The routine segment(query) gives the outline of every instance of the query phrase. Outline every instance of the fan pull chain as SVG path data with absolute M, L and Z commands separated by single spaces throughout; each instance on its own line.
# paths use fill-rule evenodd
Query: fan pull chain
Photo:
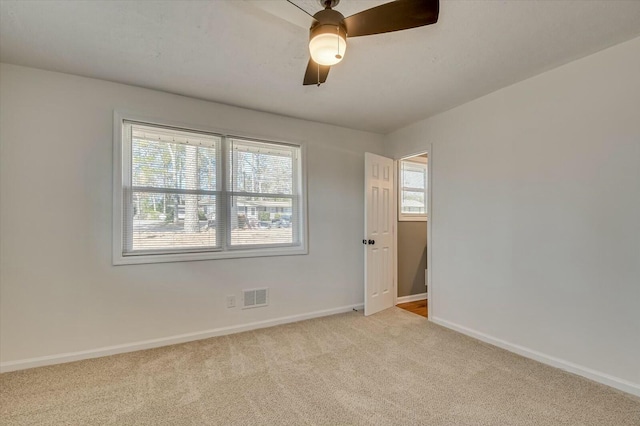
M 342 55 L 340 55 L 340 28 L 341 27 L 337 26 L 337 36 L 338 48 L 337 52 L 335 56 L 336 59 L 342 59 Z
M 320 87 L 320 66 L 319 64 L 315 64 L 317 65 L 317 70 L 318 80 L 317 87 Z

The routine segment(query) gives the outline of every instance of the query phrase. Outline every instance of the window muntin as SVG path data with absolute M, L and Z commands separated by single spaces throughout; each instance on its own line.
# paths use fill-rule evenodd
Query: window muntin
M 117 253 L 114 247 L 114 263 L 146 263 L 145 257 L 152 262 L 217 258 L 306 253 L 303 237 L 301 159 L 300 146 L 260 141 L 126 120 L 122 120 L 121 159 L 122 182 L 119 189 L 122 203 L 121 239 L 113 238 L 121 247 Z
M 399 220 L 426 220 L 427 216 L 427 187 L 428 183 L 427 162 L 425 157 L 414 157 L 410 159 L 400 160 L 399 181 Z

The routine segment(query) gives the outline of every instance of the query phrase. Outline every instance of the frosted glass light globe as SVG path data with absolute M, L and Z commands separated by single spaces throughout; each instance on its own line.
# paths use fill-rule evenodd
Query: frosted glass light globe
M 315 35 L 310 41 L 309 47 L 311 58 L 320 65 L 330 66 L 339 63 L 344 56 L 346 49 L 346 39 L 341 34 L 333 33 L 323 33 Z

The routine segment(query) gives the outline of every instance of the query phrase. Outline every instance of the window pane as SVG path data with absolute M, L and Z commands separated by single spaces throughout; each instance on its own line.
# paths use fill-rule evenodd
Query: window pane
M 286 146 L 233 139 L 231 145 L 230 155 L 231 169 L 231 187 L 233 192 L 243 192 L 273 194 L 293 194 L 293 164 L 294 148 Z
M 400 192 L 399 196 L 400 202 L 400 213 L 405 214 L 422 215 L 426 218 L 427 171 L 426 158 L 414 158 L 416 159 L 404 160 L 401 161 L 400 185 Z
M 231 214 L 231 245 L 251 245 L 294 244 L 293 230 L 296 225 L 296 216 L 291 199 L 283 198 L 257 197 L 232 197 Z
M 185 195 L 164 193 L 132 192 L 132 203 L 133 225 L 130 229 L 132 244 L 131 251 L 150 250 L 164 250 L 210 248 L 217 246 L 216 229 L 216 196 Z
M 425 169 L 420 170 L 410 169 L 403 169 L 403 187 L 407 188 L 425 189 Z
M 404 190 L 402 192 L 402 213 L 426 214 L 425 192 L 408 191 Z
M 132 186 L 144 187 L 217 191 L 217 154 L 220 138 L 215 136 L 146 126 L 132 125 Z

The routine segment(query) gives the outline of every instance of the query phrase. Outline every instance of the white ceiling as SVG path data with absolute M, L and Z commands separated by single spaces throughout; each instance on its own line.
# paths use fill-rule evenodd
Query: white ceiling
M 395 33 L 350 39 L 345 59 L 331 70 L 327 83 L 319 87 L 301 85 L 308 58 L 306 30 L 243 1 L 56 1 L 20 1 L 0 0 L 0 61 L 126 83 L 238 106 L 354 128 L 386 133 L 572 60 L 640 35 L 640 1 L 524 1 L 441 1 L 440 20 L 434 25 Z M 387 1 L 342 0 L 338 8 L 345 16 Z M 296 0 L 297 4 L 311 12 L 319 9 L 314 0 Z

